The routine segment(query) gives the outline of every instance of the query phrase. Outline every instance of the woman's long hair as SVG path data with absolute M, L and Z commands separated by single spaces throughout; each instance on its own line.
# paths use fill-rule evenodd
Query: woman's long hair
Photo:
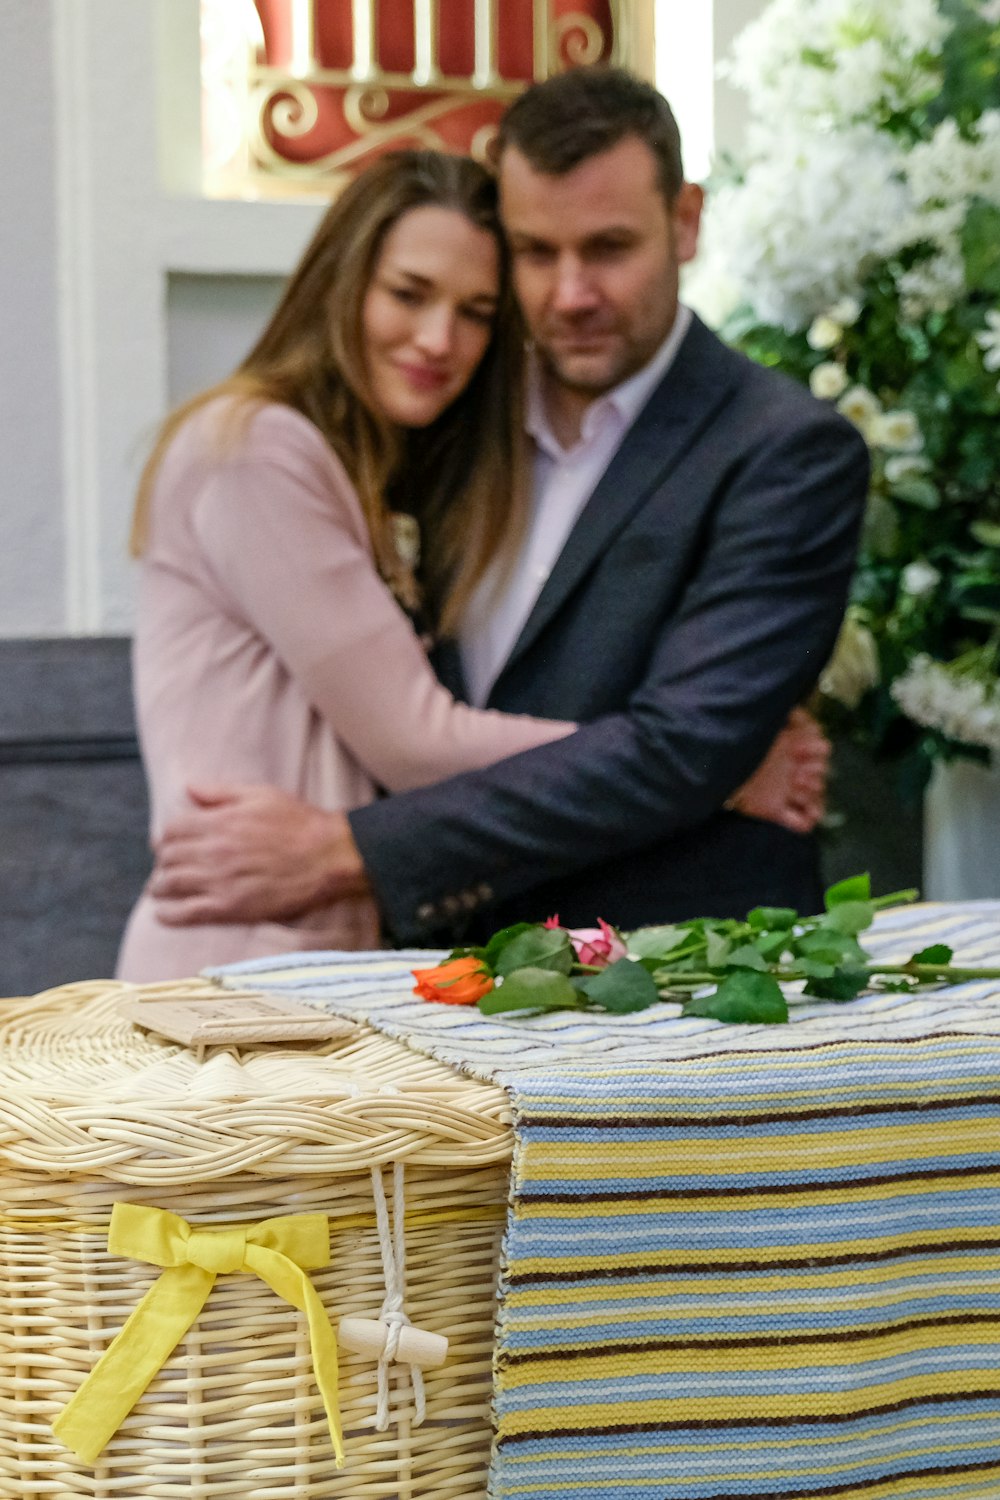
M 150 496 L 166 449 L 185 420 L 208 401 L 229 394 L 239 417 L 264 400 L 289 405 L 320 429 L 355 485 L 382 575 L 391 579 L 399 566 L 387 521 L 389 507 L 414 513 L 423 531 L 423 574 L 435 623 L 441 634 L 453 634 L 474 588 L 493 559 L 506 554 L 523 523 L 522 328 L 510 288 L 509 265 L 497 211 L 495 183 L 486 171 L 469 158 L 422 150 L 386 154 L 352 182 L 326 213 L 261 337 L 233 375 L 181 405 L 163 423 L 140 479 L 130 541 L 132 555 L 141 555 L 147 540 Z M 405 213 L 422 205 L 453 209 L 496 238 L 501 266 L 500 306 L 494 335 L 466 390 L 428 428 L 399 431 L 378 414 L 367 377 L 362 328 L 362 306 L 387 232 Z

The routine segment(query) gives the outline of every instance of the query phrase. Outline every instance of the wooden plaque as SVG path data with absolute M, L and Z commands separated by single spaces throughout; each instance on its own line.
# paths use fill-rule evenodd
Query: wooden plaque
M 292 1000 L 249 992 L 221 992 L 217 995 L 196 995 L 189 998 L 130 1000 L 123 1004 L 121 1012 L 136 1024 L 172 1040 L 195 1046 L 321 1040 L 355 1033 L 356 1023 Z

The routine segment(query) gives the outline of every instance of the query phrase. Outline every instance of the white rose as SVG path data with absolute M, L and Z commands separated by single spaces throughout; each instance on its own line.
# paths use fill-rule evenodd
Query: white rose
M 837 403 L 838 410 L 860 430 L 867 441 L 871 442 L 875 421 L 881 414 L 881 407 L 879 401 L 872 392 L 863 386 L 857 385 L 848 390 Z
M 810 373 L 809 382 L 812 393 L 820 399 L 833 400 L 842 394 L 847 384 L 847 376 L 842 366 L 836 362 L 826 361 L 815 367 Z
M 940 571 L 925 560 L 919 559 L 905 566 L 901 575 L 902 586 L 905 592 L 915 598 L 922 598 L 932 593 L 940 581 Z
M 923 439 L 919 424 L 913 413 L 904 409 L 898 409 L 877 416 L 873 419 L 871 429 L 871 441 L 879 446 L 905 452 L 918 452 L 923 446 Z
M 807 334 L 807 341 L 812 349 L 819 351 L 825 350 L 835 347 L 839 342 L 843 333 L 843 327 L 831 317 L 826 315 L 821 315 L 812 322 Z
M 923 476 L 929 468 L 928 460 L 921 455 L 913 454 L 899 454 L 887 459 L 885 465 L 885 476 L 891 486 L 905 480 Z
M 845 619 L 831 659 L 819 679 L 819 689 L 826 695 L 842 703 L 851 710 L 857 707 L 866 691 L 877 685 L 880 680 L 880 668 L 877 646 L 870 629 L 850 613 Z
M 844 297 L 828 310 L 828 317 L 834 322 L 844 327 L 854 326 L 860 316 L 861 306 L 857 299 L 850 297 Z

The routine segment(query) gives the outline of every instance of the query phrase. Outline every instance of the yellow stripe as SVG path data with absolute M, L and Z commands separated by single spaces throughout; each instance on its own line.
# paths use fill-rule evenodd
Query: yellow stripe
M 688 1214 L 695 1212 L 743 1213 L 768 1209 L 821 1207 L 858 1202 L 886 1200 L 886 1184 L 873 1184 L 859 1181 L 829 1189 L 816 1189 L 799 1193 L 770 1192 L 764 1187 L 751 1195 L 703 1196 L 694 1191 L 681 1198 L 671 1198 L 665 1194 L 643 1198 L 616 1198 L 608 1202 L 574 1200 L 567 1202 L 520 1200 L 515 1209 L 518 1220 L 574 1219 L 644 1215 L 649 1213 Z M 923 1179 L 893 1183 L 891 1187 L 892 1198 L 925 1196 L 930 1192 L 980 1192 L 991 1180 L 984 1176 L 961 1175 L 937 1180 L 929 1174 Z M 1000 1184 L 999 1165 L 995 1176 Z
M 768 1275 L 755 1274 L 751 1282 L 743 1273 L 727 1277 L 725 1264 L 720 1262 L 717 1274 L 711 1277 L 686 1278 L 672 1273 L 622 1285 L 611 1282 L 585 1286 L 567 1284 L 556 1287 L 507 1289 L 505 1300 L 507 1308 L 551 1307 L 556 1298 L 562 1305 L 598 1299 L 630 1301 L 639 1297 L 673 1298 L 679 1296 L 720 1298 L 752 1295 L 762 1297 L 794 1290 L 814 1290 L 857 1285 L 857 1267 L 810 1271 L 806 1267 Z M 904 1267 L 896 1263 L 871 1264 L 864 1267 L 865 1286 L 888 1285 L 915 1278 L 949 1274 L 951 1278 L 967 1275 L 976 1282 L 976 1290 L 982 1290 L 982 1277 L 997 1269 L 996 1255 L 958 1253 L 945 1257 L 927 1256 L 916 1257 Z M 516 1267 L 519 1272 L 522 1264 L 519 1260 Z
M 876 1246 L 880 1253 L 905 1254 L 911 1246 L 923 1250 L 931 1246 L 955 1244 L 958 1249 L 966 1240 L 974 1243 L 991 1232 L 1000 1235 L 1000 1231 L 974 1226 L 961 1229 L 946 1227 L 896 1235 L 879 1235 L 873 1239 L 799 1243 L 794 1248 L 801 1255 L 808 1250 L 814 1257 L 835 1256 L 842 1259 L 862 1257 Z M 610 1245 L 604 1255 L 519 1258 L 516 1264 L 517 1276 L 546 1276 L 563 1272 L 575 1272 L 587 1274 L 611 1264 L 619 1271 L 648 1263 L 655 1251 L 626 1251 Z M 687 1250 L 676 1246 L 664 1252 L 678 1271 L 686 1264 L 724 1269 L 728 1266 L 751 1262 L 764 1268 L 771 1262 L 780 1262 L 791 1257 L 792 1247 L 784 1245 L 722 1249 L 693 1247 Z M 1000 1271 L 1000 1252 L 988 1254 L 983 1265 L 990 1274 Z
M 595 1181 L 621 1177 L 679 1175 L 685 1171 L 699 1177 L 780 1169 L 785 1173 L 844 1164 L 855 1167 L 912 1158 L 919 1162 L 932 1156 L 934 1160 L 981 1150 L 997 1122 L 983 1118 L 928 1124 L 926 1118 L 901 1125 L 782 1134 L 773 1137 L 747 1136 L 738 1140 L 720 1139 L 715 1142 L 681 1137 L 666 1144 L 662 1139 L 619 1143 L 583 1142 L 531 1143 L 521 1152 L 520 1175 L 539 1183 L 572 1176 Z
M 763 1314 L 770 1316 L 790 1315 L 802 1317 L 808 1310 L 829 1310 L 825 1289 L 812 1299 L 793 1301 L 766 1295 L 744 1297 L 740 1303 L 731 1303 L 712 1294 L 697 1300 L 652 1307 L 630 1307 L 574 1313 L 562 1305 L 533 1317 L 520 1312 L 515 1321 L 519 1333 L 557 1328 L 578 1329 L 601 1326 L 612 1320 L 618 1325 L 637 1323 L 653 1318 L 660 1322 L 685 1322 L 695 1319 L 729 1317 L 735 1320 L 756 1320 Z M 932 1302 L 947 1294 L 971 1297 L 982 1295 L 984 1291 L 981 1278 L 943 1284 L 938 1282 L 902 1293 L 862 1293 L 836 1301 L 836 1311 L 842 1316 L 874 1308 L 890 1316 L 895 1312 L 904 1317 L 914 1316 L 913 1307 L 925 1300 Z M 964 1303 L 960 1316 L 998 1316 L 995 1306 Z M 790 1335 L 815 1331 L 804 1323 L 800 1329 L 782 1330 Z
M 577 1351 L 571 1360 L 564 1356 L 501 1367 L 498 1384 L 506 1390 L 570 1380 L 611 1380 L 634 1376 L 678 1374 L 695 1375 L 797 1370 L 822 1367 L 861 1366 L 873 1361 L 958 1345 L 996 1348 L 1000 1343 L 1000 1313 L 992 1324 L 966 1324 L 960 1313 L 945 1325 L 911 1328 L 843 1341 L 834 1338 L 790 1347 L 786 1345 L 755 1345 L 751 1337 L 732 1348 L 720 1347 L 707 1335 L 704 1346 L 671 1348 L 634 1346 L 623 1352 L 609 1352 L 601 1345 L 588 1352 Z M 990 1389 L 1000 1383 L 1000 1371 L 995 1367 L 986 1373 Z M 793 1410 L 800 1399 L 811 1402 L 812 1397 L 787 1396 Z
M 763 1392 L 730 1397 L 654 1399 L 596 1404 L 554 1405 L 539 1409 L 509 1412 L 500 1417 L 499 1438 L 567 1430 L 585 1434 L 592 1429 L 642 1423 L 661 1424 L 694 1424 L 709 1420 L 738 1425 L 746 1421 L 751 1405 L 753 1418 L 780 1421 L 787 1418 L 860 1417 L 873 1408 L 902 1401 L 931 1400 L 950 1393 L 974 1399 L 978 1390 L 995 1390 L 999 1372 L 993 1368 L 981 1370 L 936 1371 L 882 1384 L 868 1384 L 859 1392 L 819 1392 L 771 1395 Z

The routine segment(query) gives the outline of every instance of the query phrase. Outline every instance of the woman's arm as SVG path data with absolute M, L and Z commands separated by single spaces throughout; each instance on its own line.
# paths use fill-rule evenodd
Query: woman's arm
M 567 735 L 573 724 L 478 710 L 456 701 L 436 678 L 413 628 L 376 571 L 356 495 L 319 434 L 299 416 L 270 408 L 254 419 L 241 452 L 208 473 L 192 508 L 196 535 L 223 599 L 274 651 L 343 744 L 376 782 L 394 792 L 424 786 Z

